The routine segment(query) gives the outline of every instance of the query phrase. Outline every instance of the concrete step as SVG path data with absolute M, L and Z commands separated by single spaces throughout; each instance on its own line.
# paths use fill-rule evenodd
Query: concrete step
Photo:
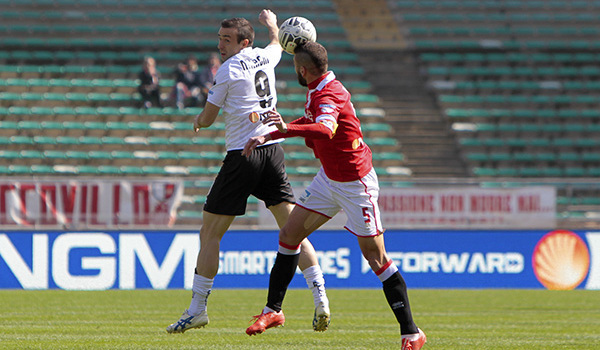
M 411 52 L 403 51 L 381 51 L 365 50 L 358 53 L 366 73 L 373 85 L 374 93 L 380 97 L 380 105 L 386 112 L 385 121 L 390 123 L 401 146 L 401 152 L 406 155 L 407 159 L 405 163 L 413 172 L 413 176 L 421 177 L 434 176 L 464 176 L 466 171 L 457 151 L 453 134 L 443 114 L 420 73 L 417 62 Z

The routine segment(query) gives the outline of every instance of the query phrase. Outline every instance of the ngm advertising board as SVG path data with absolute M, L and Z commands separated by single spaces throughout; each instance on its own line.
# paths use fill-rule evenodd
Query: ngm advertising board
M 387 249 L 411 288 L 503 288 L 600 289 L 600 232 L 584 231 L 414 231 L 388 230 L 385 235 Z M 61 231 L 0 232 L 0 289 L 59 289 L 74 290 L 191 288 L 193 273 L 199 248 L 198 232 L 192 231 L 134 231 L 65 232 Z M 276 257 L 277 232 L 231 231 L 222 239 L 219 272 L 214 288 L 267 288 L 270 269 Z M 381 284 L 362 257 L 355 237 L 344 231 L 318 231 L 309 237 L 316 248 L 328 288 L 379 288 Z M 291 288 L 305 288 L 305 279 L 298 277 L 293 280 Z

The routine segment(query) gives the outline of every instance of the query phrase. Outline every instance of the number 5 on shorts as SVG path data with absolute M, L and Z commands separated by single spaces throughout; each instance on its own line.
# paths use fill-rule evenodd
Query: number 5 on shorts
M 369 208 L 365 207 L 362 208 L 363 215 L 365 219 L 364 223 L 370 223 L 371 221 L 371 217 L 369 213 L 368 212 Z

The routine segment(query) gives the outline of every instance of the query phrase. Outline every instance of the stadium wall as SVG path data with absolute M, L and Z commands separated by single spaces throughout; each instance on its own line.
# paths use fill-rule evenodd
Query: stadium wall
M 410 288 L 467 288 L 600 289 L 600 232 L 556 230 L 473 230 L 469 231 L 427 230 L 388 230 L 385 237 L 388 252 L 398 266 Z M 77 290 L 131 289 L 191 289 L 193 271 L 199 246 L 197 231 L 141 231 L 18 231 L 0 233 L 0 289 L 54 289 Z M 276 256 L 276 231 L 231 231 L 222 240 L 220 272 L 213 288 L 266 288 L 270 269 Z M 380 283 L 362 257 L 355 237 L 344 231 L 320 231 L 310 236 L 317 250 L 328 288 L 380 288 Z M 298 276 L 292 282 L 291 288 L 305 288 L 304 279 Z

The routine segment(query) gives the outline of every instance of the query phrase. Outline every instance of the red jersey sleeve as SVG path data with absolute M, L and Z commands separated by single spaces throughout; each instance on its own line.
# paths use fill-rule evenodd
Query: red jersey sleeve
M 278 130 L 270 133 L 272 139 L 292 137 L 296 136 L 314 139 L 330 139 L 334 136 L 330 129 L 326 126 L 320 123 L 303 124 L 287 123 L 287 129 L 288 127 L 287 133 L 283 133 Z

